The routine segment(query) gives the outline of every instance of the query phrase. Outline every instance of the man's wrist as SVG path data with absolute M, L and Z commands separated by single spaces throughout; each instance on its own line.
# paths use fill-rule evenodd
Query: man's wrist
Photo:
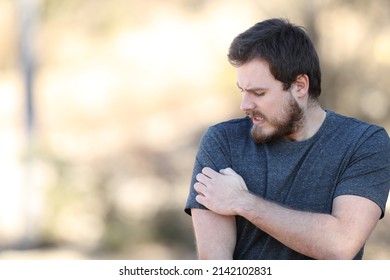
M 236 215 L 245 217 L 249 212 L 253 212 L 256 207 L 256 202 L 258 199 L 258 197 L 247 190 L 248 191 L 245 191 L 241 197 L 240 196 L 239 202 L 236 207 L 234 207 L 235 216 Z

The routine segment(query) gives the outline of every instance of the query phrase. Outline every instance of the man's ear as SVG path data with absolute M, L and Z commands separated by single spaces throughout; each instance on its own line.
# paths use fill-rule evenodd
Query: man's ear
M 295 87 L 296 96 L 300 98 L 301 98 L 309 94 L 309 78 L 306 74 L 302 74 L 297 76 L 296 80 L 293 84 Z

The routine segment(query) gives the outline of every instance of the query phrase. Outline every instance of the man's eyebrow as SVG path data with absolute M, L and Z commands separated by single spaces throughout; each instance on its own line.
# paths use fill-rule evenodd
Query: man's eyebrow
M 241 90 L 244 90 L 250 92 L 261 91 L 265 91 L 269 89 L 262 87 L 256 87 L 245 89 L 241 87 L 238 83 L 238 82 L 236 83 L 237 87 Z

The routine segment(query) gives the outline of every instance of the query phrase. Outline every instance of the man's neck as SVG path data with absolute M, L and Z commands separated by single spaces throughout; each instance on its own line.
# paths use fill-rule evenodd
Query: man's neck
M 318 131 L 322 125 L 326 117 L 326 111 L 322 109 L 320 105 L 311 105 L 313 106 L 309 106 L 305 112 L 304 117 L 302 128 L 300 129 L 296 132 L 288 137 L 290 140 L 295 141 L 303 141 L 308 139 L 314 136 Z

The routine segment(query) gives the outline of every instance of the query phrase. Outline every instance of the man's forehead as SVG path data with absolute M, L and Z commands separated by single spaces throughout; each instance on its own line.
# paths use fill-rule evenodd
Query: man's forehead
M 270 71 L 268 63 L 264 61 L 260 60 L 253 60 L 240 66 L 236 68 L 237 70 L 237 86 L 240 88 L 268 88 L 269 84 L 273 83 L 278 82 L 273 76 Z

